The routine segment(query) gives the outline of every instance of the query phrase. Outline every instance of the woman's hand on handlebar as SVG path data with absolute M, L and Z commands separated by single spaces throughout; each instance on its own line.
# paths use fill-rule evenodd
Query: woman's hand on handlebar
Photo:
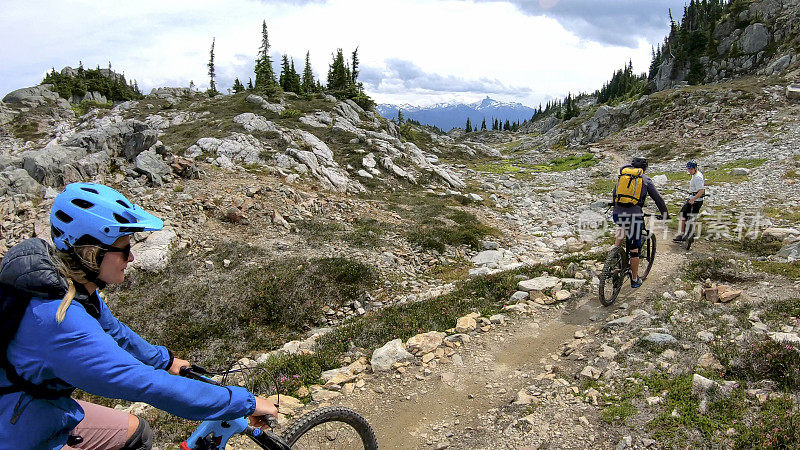
M 168 368 L 168 372 L 173 375 L 180 375 L 180 369 L 184 367 L 188 367 L 191 365 L 188 361 L 177 358 L 174 358 L 172 365 Z
M 266 420 L 268 416 L 272 416 L 277 419 L 278 415 L 278 407 L 268 400 L 261 397 L 255 397 L 256 403 L 256 408 L 252 415 L 248 417 L 249 422 L 251 426 L 258 427 L 266 425 L 271 426 Z

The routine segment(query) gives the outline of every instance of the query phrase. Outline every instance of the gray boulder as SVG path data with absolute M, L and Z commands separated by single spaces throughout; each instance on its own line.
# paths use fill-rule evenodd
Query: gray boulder
M 76 133 L 63 144 L 68 147 L 81 147 L 91 153 L 103 151 L 110 156 L 124 155 L 129 161 L 133 161 L 138 154 L 154 145 L 157 141 L 158 132 L 150 127 L 145 123 L 135 120 L 129 120 L 124 122 L 116 123 L 106 126 Z
M 176 233 L 169 227 L 149 234 L 146 240 L 135 244 L 132 249 L 135 255 L 132 266 L 141 270 L 150 271 L 160 270 L 166 267 L 169 255 L 170 247 L 177 237 Z
M 86 150 L 82 148 L 69 147 L 65 147 L 58 145 L 52 145 L 40 150 L 32 150 L 26 151 L 21 154 L 23 161 L 23 167 L 31 177 L 39 183 L 50 186 L 54 186 L 64 184 L 65 167 L 86 155 Z
M 233 118 L 233 121 L 242 125 L 247 132 L 257 131 L 264 132 L 271 131 L 275 132 L 279 131 L 278 127 L 272 122 L 267 120 L 263 117 L 252 113 L 244 113 L 238 115 Z
M 371 365 L 374 372 L 386 371 L 391 370 L 392 367 L 396 362 L 408 359 L 412 359 L 413 355 L 406 350 L 401 339 L 395 339 L 374 351 L 371 358 Z
M 791 61 L 791 55 L 785 55 L 780 58 L 770 65 L 768 69 L 768 74 L 779 74 L 783 72 L 789 65 Z
M 7 181 L 0 183 L 0 195 L 5 195 L 22 194 L 34 196 L 40 196 L 44 190 L 43 186 L 30 176 L 25 169 L 20 168 L 0 173 L 0 178 Z
M 71 109 L 69 102 L 59 96 L 56 92 L 52 91 L 53 85 L 49 84 L 45 84 L 36 86 L 18 89 L 7 94 L 3 99 L 3 103 L 14 104 L 20 104 L 31 107 L 46 105 L 55 102 L 62 108 Z
M 764 24 L 756 23 L 748 26 L 744 31 L 740 39 L 740 43 L 739 47 L 742 52 L 746 54 L 755 54 L 767 47 L 771 39 L 771 35 L 768 28 Z
M 792 243 L 783 246 L 776 256 L 780 258 L 784 258 L 791 262 L 800 260 L 800 241 Z
M 146 175 L 154 185 L 163 185 L 163 178 L 171 173 L 171 169 L 154 150 L 147 150 L 136 156 L 134 168 L 137 171 Z

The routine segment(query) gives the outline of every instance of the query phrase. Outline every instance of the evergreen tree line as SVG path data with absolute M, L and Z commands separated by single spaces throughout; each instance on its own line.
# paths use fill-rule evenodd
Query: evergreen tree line
M 578 105 L 578 96 L 573 97 L 569 92 L 567 96 L 563 101 L 559 99 L 547 102 L 544 108 L 540 104 L 531 117 L 530 122 L 534 122 L 550 116 L 555 117 L 559 119 L 568 120 L 581 114 Z M 529 122 L 524 120 L 523 125 Z
M 718 56 L 717 51 L 718 43 L 713 36 L 716 25 L 723 16 L 728 15 L 738 18 L 739 14 L 749 6 L 750 0 L 691 0 L 684 8 L 682 19 L 679 23 L 674 20 L 671 10 L 669 11 L 670 27 L 670 33 L 658 47 L 652 50 L 652 58 L 649 70 L 648 79 L 653 79 L 662 63 L 668 59 L 673 59 L 671 78 L 675 76 L 677 71 L 689 66 L 687 81 L 691 84 L 701 84 L 705 77 L 705 69 L 699 60 L 705 56 L 715 60 Z M 748 24 L 737 23 L 737 27 L 742 27 Z
M 618 99 L 641 95 L 644 91 L 647 83 L 647 75 L 644 73 L 637 75 L 633 73 L 632 62 L 630 61 L 624 68 L 616 71 L 609 82 L 604 84 L 602 88 L 597 93 L 597 103 L 608 103 Z
M 349 60 L 345 58 L 341 48 L 337 49 L 336 53 L 332 55 L 332 61 L 329 65 L 326 85 L 322 84 L 314 75 L 310 62 L 310 52 L 306 52 L 305 63 L 302 73 L 297 72 L 293 58 L 286 54 L 282 56 L 280 73 L 277 78 L 274 72 L 272 59 L 269 53 L 270 46 L 266 20 L 262 24 L 262 38 L 255 64 L 255 82 L 250 77 L 246 87 L 237 77 L 234 81 L 232 88 L 234 93 L 249 91 L 269 94 L 280 90 L 305 95 L 320 93 L 330 94 L 340 99 L 352 99 L 362 107 L 371 107 L 374 103 L 364 92 L 362 83 L 358 81 L 359 69 L 358 47 L 353 51 Z M 216 94 L 214 79 L 213 58 L 214 41 L 212 41 L 211 56 L 209 66 L 210 85 L 214 89 L 209 89 L 209 94 Z
M 124 101 L 138 99 L 143 97 L 135 80 L 130 85 L 126 80 L 124 74 L 114 77 L 109 62 L 108 71 L 101 70 L 99 66 L 95 69 L 84 69 L 81 61 L 74 75 L 62 74 L 53 68 L 43 79 L 42 84 L 54 84 L 54 90 L 62 97 L 69 100 L 74 96 L 82 97 L 88 92 L 98 92 L 111 101 Z
M 522 124 L 518 121 L 510 122 L 507 118 L 504 123 L 499 119 L 492 117 L 490 120 L 490 129 L 494 131 L 517 131 Z M 483 118 L 481 124 L 473 126 L 469 117 L 468 117 L 466 122 L 465 129 L 466 132 L 481 131 L 487 130 L 487 122 L 485 118 Z M 523 124 L 528 123 L 525 120 Z

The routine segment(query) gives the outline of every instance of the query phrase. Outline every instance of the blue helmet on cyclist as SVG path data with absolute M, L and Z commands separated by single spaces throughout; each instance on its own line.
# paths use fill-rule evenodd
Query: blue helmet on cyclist
M 159 230 L 163 228 L 163 221 L 138 207 L 117 191 L 104 185 L 92 183 L 73 183 L 68 185 L 55 199 L 51 209 L 51 234 L 53 242 L 59 250 L 67 251 L 79 241 L 109 247 L 119 238 L 136 232 Z
M 631 163 L 632 167 L 641 169 L 646 170 L 648 166 L 648 162 L 646 158 L 641 156 L 637 156 L 632 159 Z
M 686 169 L 696 169 L 698 166 L 697 162 L 694 160 L 689 160 L 686 164 Z

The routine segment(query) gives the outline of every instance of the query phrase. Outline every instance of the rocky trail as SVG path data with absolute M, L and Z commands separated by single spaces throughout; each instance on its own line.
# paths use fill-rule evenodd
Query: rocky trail
M 502 322 L 488 331 L 474 334 L 470 339 L 427 362 L 419 360 L 400 366 L 397 371 L 368 375 L 349 395 L 335 399 L 332 403 L 351 407 L 366 417 L 376 432 L 381 448 L 526 448 L 540 448 L 544 444 L 553 448 L 613 448 L 621 438 L 614 429 L 601 422 L 597 410 L 577 395 L 581 380 L 567 378 L 564 382 L 576 389 L 556 403 L 537 410 L 537 414 L 548 419 L 532 424 L 519 419 L 528 415 L 519 394 L 536 379 L 556 378 L 560 372 L 568 372 L 564 365 L 575 365 L 580 372 L 582 362 L 565 356 L 564 349 L 608 321 L 612 315 L 636 308 L 659 294 L 664 284 L 676 276 L 687 255 L 684 250 L 669 242 L 659 247 L 655 265 L 643 286 L 633 290 L 626 284 L 614 305 L 605 308 L 600 304 L 594 289 L 571 301 L 555 308 L 542 306 L 527 314 L 507 315 Z M 546 397 L 552 394 L 544 390 L 541 395 Z

